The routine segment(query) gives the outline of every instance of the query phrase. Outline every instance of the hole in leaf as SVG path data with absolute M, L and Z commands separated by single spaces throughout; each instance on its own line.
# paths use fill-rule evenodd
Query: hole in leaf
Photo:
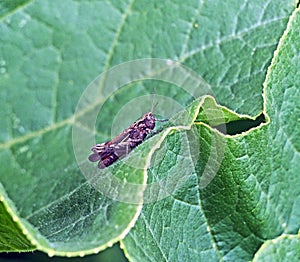
M 239 134 L 243 132 L 245 132 L 252 128 L 259 126 L 261 124 L 266 122 L 266 120 L 264 115 L 262 112 L 257 118 L 253 120 L 249 119 L 244 119 L 230 122 L 226 124 L 222 124 L 215 127 L 217 130 L 224 134 L 233 135 Z

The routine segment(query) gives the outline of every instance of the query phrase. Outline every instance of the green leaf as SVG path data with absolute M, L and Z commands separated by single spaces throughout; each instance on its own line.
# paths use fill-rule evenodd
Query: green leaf
M 262 246 L 255 256 L 253 261 L 288 261 L 295 262 L 300 260 L 300 240 L 299 235 L 283 235 L 275 239 L 266 241 Z
M 12 12 L 16 9 L 19 8 L 23 8 L 21 7 L 29 2 L 29 0 L 21 0 L 9 1 L 5 0 L 0 2 L 0 17 L 7 15 Z
M 129 235 L 122 243 L 129 258 L 134 260 L 251 259 L 261 244 L 267 239 L 284 233 L 294 233 L 299 227 L 297 220 L 297 197 L 299 145 L 298 108 L 290 92 L 297 86 L 296 69 L 296 60 L 285 62 L 279 67 L 282 57 L 297 57 L 297 39 L 289 42 L 290 50 L 277 53 L 266 81 L 265 104 L 263 108 L 262 87 L 273 53 L 295 7 L 294 1 L 283 2 L 278 0 L 267 2 L 257 0 L 249 2 L 225 1 L 190 1 L 188 5 L 181 1 L 104 1 L 47 0 L 43 1 L 2 1 L 0 5 L 0 160 L 0 183 L 1 215 L 7 223 L 0 223 L 0 231 L 7 235 L 0 238 L 0 251 L 30 251 L 35 248 L 51 255 L 80 256 L 98 252 Z M 105 170 L 98 171 L 94 165 L 86 161 L 95 135 L 97 143 L 106 141 L 127 127 L 151 107 L 151 96 L 156 86 L 158 105 L 154 110 L 170 120 L 168 125 L 157 123 L 162 132 L 150 138 L 126 158 Z M 166 65 L 179 61 L 189 69 L 175 68 L 169 83 L 162 83 L 161 78 L 134 79 L 137 70 L 124 71 L 123 88 L 116 89 L 117 80 L 104 72 L 123 62 L 148 57 L 168 59 Z M 225 136 L 211 128 L 242 119 L 253 119 L 263 111 L 270 121 L 242 135 Z M 102 92 L 91 92 L 81 108 L 76 107 L 89 83 L 104 71 L 102 82 L 93 81 Z M 102 107 L 95 123 L 87 116 Z M 287 32 L 295 32 L 293 38 L 297 37 L 297 19 Z M 169 97 L 174 103 L 168 104 L 159 101 L 160 97 Z M 134 98 L 147 95 L 148 100 L 139 104 Z M 137 190 L 126 188 L 128 183 L 139 185 Z M 198 98 L 205 94 L 213 94 L 215 100 L 208 96 Z M 80 142 L 74 145 L 72 135 Z M 155 181 L 160 187 L 150 187 Z M 208 159 L 211 167 L 205 170 Z M 142 192 L 144 205 L 141 213 Z M 106 101 L 108 93 L 115 91 Z M 210 176 L 217 169 L 216 177 Z M 279 50 L 284 50 L 283 41 Z M 134 167 L 138 162 L 141 168 Z M 91 143 L 85 143 L 87 137 Z
M 0 209 L 1 232 L 0 239 L 0 252 L 6 251 L 7 252 L 11 251 L 15 251 L 34 250 L 35 248 L 27 239 L 19 226 L 16 222 L 19 219 L 15 216 L 14 216 L 12 211 L 11 211 L 9 206 L 14 206 L 8 199 L 6 195 L 4 198 L 4 191 L 2 187 L 1 188 Z M 6 199 L 7 206 L 3 203 Z M 10 213 L 7 212 L 10 210 Z M 15 219 L 16 221 L 12 220 Z
M 167 174 L 172 177 L 178 171 L 186 179 L 179 190 L 172 190 L 169 195 L 161 201 L 144 205 L 142 212 L 135 226 L 122 242 L 127 254 L 134 261 L 147 260 L 196 261 L 239 260 L 243 261 L 252 259 L 256 251 L 264 242 L 269 245 L 267 240 L 289 233 L 296 233 L 299 229 L 299 212 L 300 180 L 299 171 L 300 127 L 297 123 L 300 115 L 299 90 L 300 80 L 297 74 L 299 67 L 300 33 L 299 28 L 300 14 L 299 9 L 294 12 L 271 65 L 265 83 L 265 113 L 270 121 L 241 135 L 225 136 L 202 124 L 195 126 L 200 138 L 197 158 L 194 162 L 194 171 L 177 161 L 173 160 L 174 166 L 165 169 Z M 178 151 L 181 139 L 179 135 L 173 139 L 173 159 L 187 157 L 192 161 L 195 143 L 189 143 L 189 152 Z M 201 183 L 207 172 L 208 156 L 212 156 L 214 161 L 209 167 L 215 177 L 211 182 L 203 188 Z M 284 256 L 282 252 L 292 252 L 287 256 L 295 258 L 299 256 L 299 249 L 283 248 L 289 243 L 283 243 L 278 255 L 273 255 L 274 260 Z M 158 168 L 150 171 L 150 179 L 160 179 L 166 175 Z M 256 258 L 271 261 L 263 251 Z M 265 253 L 274 252 L 275 247 L 270 247 Z M 212 146 L 213 137 L 217 142 Z M 298 244 L 296 239 L 292 245 Z

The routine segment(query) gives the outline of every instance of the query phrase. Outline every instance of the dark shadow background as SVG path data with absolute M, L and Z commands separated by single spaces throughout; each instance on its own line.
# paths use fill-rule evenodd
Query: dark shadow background
M 98 254 L 92 255 L 88 255 L 82 258 L 78 257 L 69 258 L 65 257 L 50 257 L 46 254 L 38 251 L 23 253 L 0 253 L 0 262 L 30 262 L 34 261 L 43 262 L 126 262 L 128 261 L 125 256 L 118 243 L 114 245 L 114 246 L 103 251 Z

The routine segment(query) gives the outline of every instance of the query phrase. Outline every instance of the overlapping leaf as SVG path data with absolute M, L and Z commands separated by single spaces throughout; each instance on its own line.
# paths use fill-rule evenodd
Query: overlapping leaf
M 218 102 L 237 113 L 216 106 L 226 122 L 241 118 L 238 114 L 257 116 L 263 108 L 262 86 L 271 58 L 294 7 L 294 0 L 284 4 L 280 1 L 225 2 L 219 1 L 192 1 L 188 5 L 179 1 L 166 2 L 67 1 L 22 2 L 1 6 L 0 48 L 0 143 L 0 170 L 1 216 L 7 223 L 1 223 L 1 232 L 5 232 L 0 243 L 0 250 L 31 250 L 35 247 L 51 254 L 83 255 L 101 250 L 124 237 L 134 224 L 141 206 L 117 202 L 108 198 L 88 183 L 79 170 L 74 156 L 71 133 L 77 101 L 88 83 L 100 73 L 119 63 L 138 58 L 157 57 L 178 60 L 192 69 L 209 83 Z M 218 115 L 210 121 L 200 112 L 194 129 L 171 128 L 163 141 L 167 154 L 165 159 L 148 171 L 148 184 L 174 173 L 183 177 L 177 184 L 170 180 L 172 187 L 160 192 L 170 194 L 161 201 L 145 205 L 135 227 L 123 243 L 130 258 L 134 260 L 148 259 L 179 260 L 200 258 L 213 260 L 224 259 L 251 259 L 254 253 L 266 239 L 285 233 L 295 233 L 299 227 L 297 220 L 297 210 L 299 157 L 299 131 L 296 127 L 299 114 L 297 80 L 297 31 L 298 19 L 295 15 L 270 71 L 266 85 L 266 103 L 264 109 L 272 121 L 244 135 L 228 138 L 208 127 L 223 123 Z M 119 105 L 136 96 L 152 93 L 158 82 L 144 81 L 112 97 L 105 110 L 109 111 L 102 118 L 101 130 L 97 135 L 97 142 L 108 139 L 113 116 L 118 113 Z M 157 94 L 167 95 L 185 105 L 192 101 L 193 95 L 182 92 L 174 86 L 159 83 Z M 219 170 L 211 183 L 202 190 L 198 187 L 208 159 L 213 152 Z M 118 178 L 129 172 L 136 183 L 144 184 L 145 172 L 123 169 L 120 163 L 111 168 L 119 171 Z M 147 161 L 147 144 L 167 134 L 162 132 L 137 149 L 131 157 L 141 153 Z M 216 143 L 221 144 L 224 150 L 221 155 L 213 150 Z M 196 133 L 199 140 L 195 148 L 190 142 Z M 159 151 L 154 151 L 153 160 L 160 159 Z M 91 145 L 86 145 L 87 156 Z M 198 115 L 197 109 L 190 111 Z

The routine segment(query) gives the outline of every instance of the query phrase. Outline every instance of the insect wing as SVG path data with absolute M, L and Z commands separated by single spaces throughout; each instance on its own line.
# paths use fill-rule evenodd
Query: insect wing
M 115 154 L 120 158 L 122 158 L 129 154 L 132 149 L 131 148 L 129 143 L 128 142 L 124 142 L 124 143 L 117 144 L 115 147 Z
M 126 142 L 129 138 L 129 136 L 130 132 L 129 134 L 130 127 L 128 128 L 121 133 L 116 137 L 114 138 L 110 141 L 105 144 L 109 145 L 113 145 L 118 144 L 122 142 Z

